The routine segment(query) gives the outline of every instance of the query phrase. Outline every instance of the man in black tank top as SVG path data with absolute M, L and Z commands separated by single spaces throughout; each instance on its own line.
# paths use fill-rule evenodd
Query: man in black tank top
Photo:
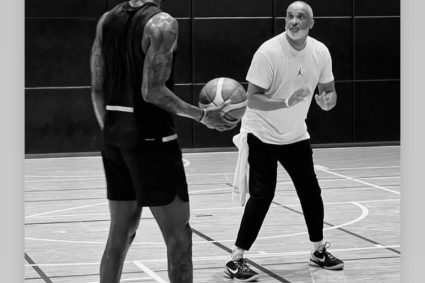
M 102 156 L 106 179 L 111 221 L 108 239 L 100 265 L 100 282 L 119 282 L 126 254 L 135 236 L 143 207 L 149 206 L 159 226 L 167 246 L 168 264 L 168 275 L 171 283 L 184 283 L 193 281 L 192 269 L 192 232 L 189 222 L 189 201 L 186 181 L 181 152 L 179 148 L 171 114 L 192 118 L 210 128 L 222 131 L 234 128 L 236 124 L 225 120 L 221 110 L 227 103 L 221 106 L 204 110 L 184 102 L 172 91 L 172 80 L 173 58 L 177 43 L 178 33 L 178 23 L 173 17 L 159 9 L 160 0 L 132 0 L 118 5 L 101 17 L 98 23 L 91 56 L 92 96 L 95 113 L 103 134 Z

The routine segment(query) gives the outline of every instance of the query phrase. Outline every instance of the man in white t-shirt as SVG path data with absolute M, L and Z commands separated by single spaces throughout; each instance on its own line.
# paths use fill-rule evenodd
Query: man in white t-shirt
M 336 94 L 330 53 L 326 45 L 307 35 L 314 24 L 312 9 L 306 2 L 296 1 L 288 6 L 285 21 L 285 32 L 274 37 L 262 44 L 255 54 L 247 75 L 248 87 L 248 108 L 242 120 L 241 135 L 245 135 L 248 147 L 249 181 L 249 198 L 246 204 L 232 256 L 226 264 L 225 271 L 226 276 L 239 281 L 252 281 L 258 278 L 259 274 L 250 269 L 243 257 L 244 251 L 249 250 L 256 238 L 275 194 L 278 161 L 291 177 L 301 204 L 310 240 L 313 246 L 309 264 L 332 270 L 343 269 L 344 263 L 328 252 L 329 243 L 323 241 L 323 230 L 324 210 L 321 192 L 314 169 L 311 144 L 305 121 L 313 96 L 313 92 L 318 85 L 319 94 L 314 95 L 315 102 L 326 112 L 336 105 Z

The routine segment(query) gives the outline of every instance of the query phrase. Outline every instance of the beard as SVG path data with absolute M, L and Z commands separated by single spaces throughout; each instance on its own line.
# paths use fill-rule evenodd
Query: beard
M 304 38 L 308 35 L 309 30 L 308 28 L 306 29 L 300 29 L 296 32 L 293 32 L 288 29 L 286 29 L 286 31 L 289 37 L 293 40 L 298 40 Z

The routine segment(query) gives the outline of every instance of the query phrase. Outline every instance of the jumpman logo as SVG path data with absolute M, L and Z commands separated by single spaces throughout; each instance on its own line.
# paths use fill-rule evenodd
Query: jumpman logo
M 303 76 L 302 70 L 300 66 L 300 68 L 298 72 L 297 77 L 302 76 Z

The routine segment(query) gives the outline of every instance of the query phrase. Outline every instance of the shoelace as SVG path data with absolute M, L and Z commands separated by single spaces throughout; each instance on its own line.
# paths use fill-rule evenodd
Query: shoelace
M 334 260 L 335 258 L 333 255 L 325 250 L 324 251 L 325 257 L 329 258 L 330 260 Z
M 336 258 L 330 253 L 329 253 L 325 248 L 322 252 L 325 258 L 330 262 L 334 263 L 338 263 L 340 261 Z
M 332 254 L 327 251 L 328 250 L 326 249 L 330 247 L 330 243 L 329 242 L 325 242 L 322 246 L 323 247 L 319 248 L 319 253 L 322 254 L 331 261 L 336 261 L 336 259 Z
M 236 260 L 236 264 L 238 267 L 239 268 L 243 271 L 247 271 L 250 270 L 250 269 L 247 264 L 245 259 L 241 258 L 243 259 L 241 259 L 237 261 Z

